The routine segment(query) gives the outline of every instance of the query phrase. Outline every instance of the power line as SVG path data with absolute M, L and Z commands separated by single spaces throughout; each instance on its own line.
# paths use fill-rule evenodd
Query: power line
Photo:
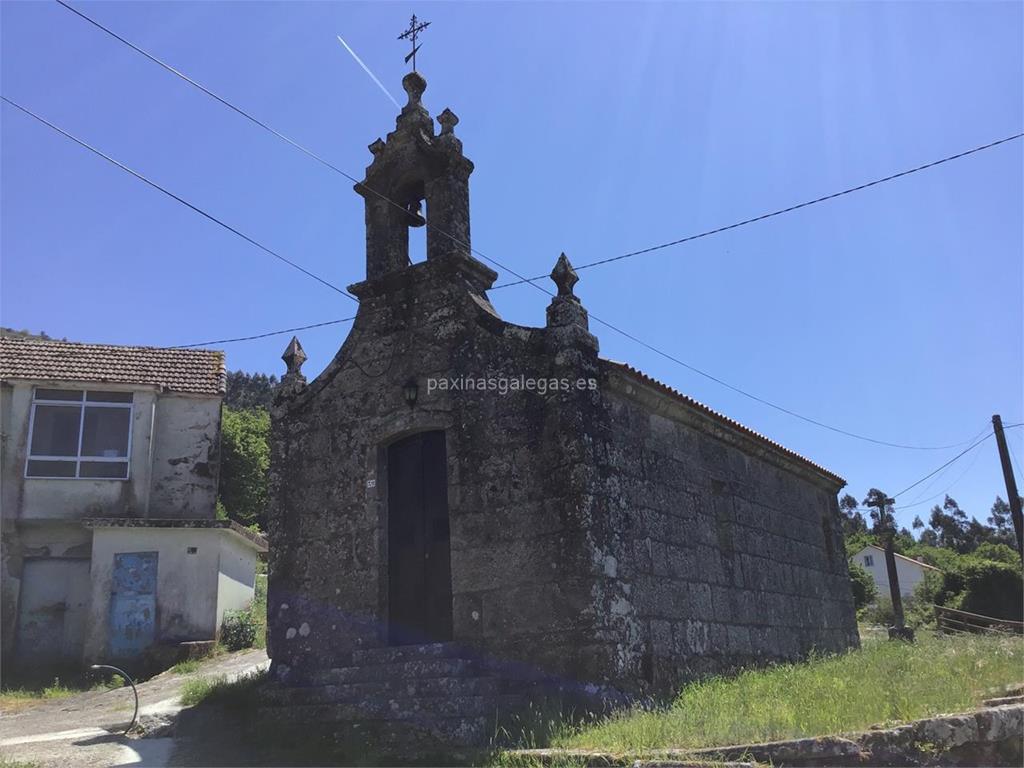
M 180 349 L 202 347 L 208 347 L 222 344 L 254 340 L 306 330 L 339 324 L 345 322 L 353 321 L 355 316 L 344 318 L 297 327 L 241 337 L 214 340 L 203 342 L 181 345 L 177 345 L 170 348 Z
M 837 192 L 727 225 L 657 245 L 619 255 L 574 266 L 577 271 L 626 259 L 660 250 L 727 231 L 758 222 L 831 200 L 968 156 L 1023 137 L 1024 133 L 1019 133 L 968 150 Z M 531 278 L 495 286 L 494 290 L 540 279 L 545 276 Z
M 264 245 L 204 210 L 174 193 L 86 142 L 80 139 L 30 110 L 5 96 L 0 96 L 2 100 L 29 116 L 136 178 L 251 244 L 273 257 L 324 285 L 358 303 L 357 299 L 346 291 Z
M 178 77 L 182 79 L 225 106 L 298 149 L 308 156 L 394 206 L 405 211 L 404 207 L 369 187 L 323 158 L 207 88 L 188 76 L 74 8 L 63 0 L 55 0 L 62 6 Z M 591 313 L 591 317 L 598 323 L 671 361 L 754 401 L 811 424 L 855 439 L 891 447 L 919 450 L 940 450 L 958 446 L 964 443 L 944 446 L 915 446 L 880 440 L 842 429 L 803 415 L 759 397 L 684 362 Z M 698 235 L 685 238 L 598 262 L 580 265 L 585 268 L 675 245 L 683 242 L 741 226 L 837 197 L 974 153 L 1024 135 L 1019 135 L 1004 139 L 905 171 L 824 197 Z M 535 282 L 548 276 L 527 278 L 440 229 L 433 227 L 434 231 L 498 267 L 519 278 L 519 282 L 497 287 L 526 283 L 551 297 L 552 293 Z M 433 226 L 427 221 L 428 228 Z
M 952 465 L 951 464 L 932 477 L 930 481 L 921 487 L 915 497 L 909 500 L 909 503 L 899 507 L 902 509 L 918 506 L 922 499 L 927 494 L 938 484 L 946 479 L 944 476 L 950 471 Z M 982 429 L 963 444 L 969 444 L 979 439 L 988 431 L 992 429 L 991 425 L 987 420 Z M 959 479 L 950 484 L 950 487 L 960 481 Z M 980 454 L 974 454 L 976 458 Z
M 959 442 L 951 445 L 913 445 L 874 438 L 834 426 L 804 415 L 740 388 L 704 371 L 608 322 L 591 312 L 590 316 L 595 322 L 694 373 L 779 412 L 838 434 L 871 443 L 915 451 L 938 451 L 964 444 Z M 223 227 L 254 246 L 300 271 L 357 303 L 358 299 L 310 271 L 270 249 L 209 213 L 181 198 L 156 182 L 149 179 L 94 147 L 5 96 L 0 96 L 7 103 L 83 147 L 138 179 L 159 190 L 169 197 Z M 532 282 L 524 281 L 549 297 L 553 295 L 549 290 Z M 516 271 L 508 267 L 503 268 L 519 276 Z M 288 333 L 288 330 L 269 334 Z
M 356 185 L 403 212 L 407 212 L 407 208 L 368 186 L 358 179 L 327 160 L 320 155 L 295 141 L 258 118 L 207 88 L 197 81 L 73 7 L 63 0 L 54 0 L 60 5 L 140 54 L 167 71 L 183 80 L 241 116 L 285 142 L 325 167 L 339 174 Z M 427 228 L 432 230 L 473 253 L 518 277 L 522 276 L 476 250 L 467 243 L 426 221 Z
M 977 462 L 978 458 L 983 454 L 976 452 L 967 466 L 961 474 L 941 492 L 905 505 L 894 507 L 894 511 L 900 511 L 918 507 L 927 504 L 936 499 L 944 496 L 968 474 Z
M 653 252 L 758 222 L 856 192 L 946 163 L 1022 137 L 1024 133 L 1014 135 L 847 189 L 728 225 L 646 248 L 576 266 L 577 271 Z M 62 0 L 55 0 L 58 4 L 91 24 L 159 66 L 193 86 L 215 100 L 293 147 L 317 162 L 392 205 L 404 211 L 405 207 L 378 192 L 314 152 L 212 91 L 195 80 Z M 493 290 L 546 279 L 547 275 L 526 278 L 484 254 L 469 244 L 438 228 L 427 220 L 426 226 L 485 260 L 514 275 L 519 280 L 494 286 Z
M 951 459 L 898 493 L 893 495 L 894 499 L 910 490 L 939 472 L 965 455 L 972 450 L 980 445 L 993 436 L 994 432 L 990 432 L 982 438 L 974 443 Z

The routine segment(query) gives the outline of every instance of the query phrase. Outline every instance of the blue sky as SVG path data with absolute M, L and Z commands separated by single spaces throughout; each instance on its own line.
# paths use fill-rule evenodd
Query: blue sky
M 580 263 L 672 240 L 864 182 L 1018 132 L 1024 122 L 1020 3 L 635 4 L 537 3 L 100 3 L 79 8 L 359 178 L 371 158 L 366 145 L 393 128 L 396 109 L 335 40 L 340 33 L 398 98 L 406 48 L 395 40 L 413 11 L 431 22 L 418 64 L 429 84 L 424 100 L 434 115 L 449 106 L 462 118 L 457 130 L 477 168 L 471 180 L 473 245 L 523 275 L 548 272 L 561 250 Z M 997 411 L 1007 424 L 1024 421 L 1022 355 L 1022 141 L 1016 141 L 920 174 L 749 227 L 581 273 L 577 293 L 594 314 L 735 385 L 816 419 L 891 442 L 941 446 L 971 439 Z M 1 319 L 4 324 L 92 342 L 173 345 L 240 336 L 350 316 L 351 301 L 301 275 L 5 105 L 2 111 Z M 351 184 L 169 74 L 55 3 L 2 3 L 2 92 L 334 283 L 347 286 L 364 273 L 363 207 Z M 895 494 L 961 450 L 915 451 L 881 447 L 828 432 L 752 402 L 596 325 L 604 356 L 629 362 L 845 476 L 858 499 L 873 485 Z M 906 524 L 946 490 L 979 519 L 1004 488 L 992 440 L 900 499 Z M 225 345 L 229 368 L 280 373 L 287 337 Z M 523 324 L 542 325 L 547 297 L 526 285 L 492 294 L 504 317 Z M 344 324 L 300 333 L 311 374 L 325 367 L 348 331 Z M 1024 460 L 1023 428 L 1009 434 L 1018 459 Z

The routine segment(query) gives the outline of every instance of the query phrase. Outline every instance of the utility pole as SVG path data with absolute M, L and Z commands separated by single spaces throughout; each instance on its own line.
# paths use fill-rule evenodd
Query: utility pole
M 884 550 L 890 593 L 894 614 L 894 626 L 889 629 L 889 639 L 900 639 L 913 640 L 913 630 L 906 627 L 894 548 L 895 522 L 894 517 L 888 509 L 891 505 L 895 504 L 895 500 L 880 493 L 878 497 L 866 502 L 867 506 L 877 507 L 878 511 L 877 516 L 878 528 L 884 539 Z
M 1022 510 L 1020 497 L 1018 492 L 1000 415 L 996 414 L 991 417 L 1001 462 L 1008 498 L 1018 551 L 1024 563 L 1024 516 Z

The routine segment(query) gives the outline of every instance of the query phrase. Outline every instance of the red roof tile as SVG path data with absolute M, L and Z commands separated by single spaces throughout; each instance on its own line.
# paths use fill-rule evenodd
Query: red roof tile
M 94 382 L 158 386 L 174 392 L 222 396 L 225 390 L 224 355 L 222 351 L 90 344 L 63 341 L 0 337 L 0 379 L 46 380 L 89 383 Z
M 845 479 L 797 453 L 709 407 L 685 394 L 625 363 L 602 359 L 601 362 L 611 368 L 638 380 L 710 417 L 716 421 L 737 431 L 805 465 L 816 472 L 843 486 L 847 485 Z

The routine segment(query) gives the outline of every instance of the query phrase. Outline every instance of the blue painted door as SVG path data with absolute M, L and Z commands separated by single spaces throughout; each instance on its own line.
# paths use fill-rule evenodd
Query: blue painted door
M 110 653 L 113 658 L 124 658 L 138 655 L 154 642 L 156 626 L 156 593 L 158 553 L 154 552 L 115 553 L 110 608 L 109 637 Z

